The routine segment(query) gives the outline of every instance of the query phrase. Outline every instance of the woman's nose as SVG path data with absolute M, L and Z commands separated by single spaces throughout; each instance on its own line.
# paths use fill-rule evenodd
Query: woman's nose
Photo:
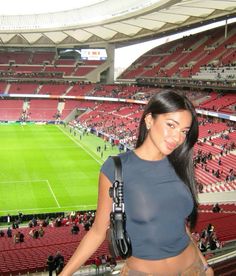
M 182 137 L 181 132 L 179 130 L 175 129 L 173 136 L 173 138 L 178 145 L 181 141 L 182 139 Z

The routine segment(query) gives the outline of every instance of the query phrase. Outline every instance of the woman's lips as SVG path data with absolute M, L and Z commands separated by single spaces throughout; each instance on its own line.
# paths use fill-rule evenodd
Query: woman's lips
M 170 150 L 174 150 L 177 146 L 177 144 L 175 143 L 166 142 L 167 148 Z

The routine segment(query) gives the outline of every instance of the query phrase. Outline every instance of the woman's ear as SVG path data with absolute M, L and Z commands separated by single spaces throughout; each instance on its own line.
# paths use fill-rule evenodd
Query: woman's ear
M 152 115 L 153 114 L 149 113 L 145 116 L 145 120 L 146 128 L 149 130 L 151 128 L 153 119 L 152 116 Z

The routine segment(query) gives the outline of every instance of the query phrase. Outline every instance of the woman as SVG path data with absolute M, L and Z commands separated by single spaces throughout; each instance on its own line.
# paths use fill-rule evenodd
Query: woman
M 136 148 L 132 151 L 127 152 L 120 155 L 123 170 L 125 210 L 127 219 L 126 224 L 126 229 L 130 237 L 132 245 L 132 256 L 128 258 L 122 270 L 120 275 L 192 275 L 213 275 L 213 271 L 209 266 L 198 248 L 192 241 L 189 229 L 193 229 L 197 215 L 197 204 L 192 157 L 192 149 L 198 138 L 198 123 L 194 107 L 187 98 L 171 91 L 162 91 L 151 98 L 145 109 L 140 122 L 139 131 Z M 113 200 L 109 196 L 109 189 L 114 179 L 114 166 L 112 158 L 108 158 L 102 166 L 99 181 L 98 207 L 95 221 L 92 228 L 84 238 L 60 276 L 70 275 L 78 269 L 92 254 L 101 244 L 105 238 Z

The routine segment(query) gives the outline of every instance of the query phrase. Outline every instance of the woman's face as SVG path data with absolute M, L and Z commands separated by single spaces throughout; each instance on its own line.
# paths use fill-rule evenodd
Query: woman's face
M 146 125 L 148 130 L 148 134 L 146 140 L 152 146 L 154 151 L 162 157 L 166 156 L 170 154 L 179 146 L 185 141 L 188 132 L 191 126 L 192 120 L 192 116 L 190 112 L 186 110 L 179 110 L 179 111 L 157 115 L 154 119 L 151 114 L 148 114 L 145 119 Z

